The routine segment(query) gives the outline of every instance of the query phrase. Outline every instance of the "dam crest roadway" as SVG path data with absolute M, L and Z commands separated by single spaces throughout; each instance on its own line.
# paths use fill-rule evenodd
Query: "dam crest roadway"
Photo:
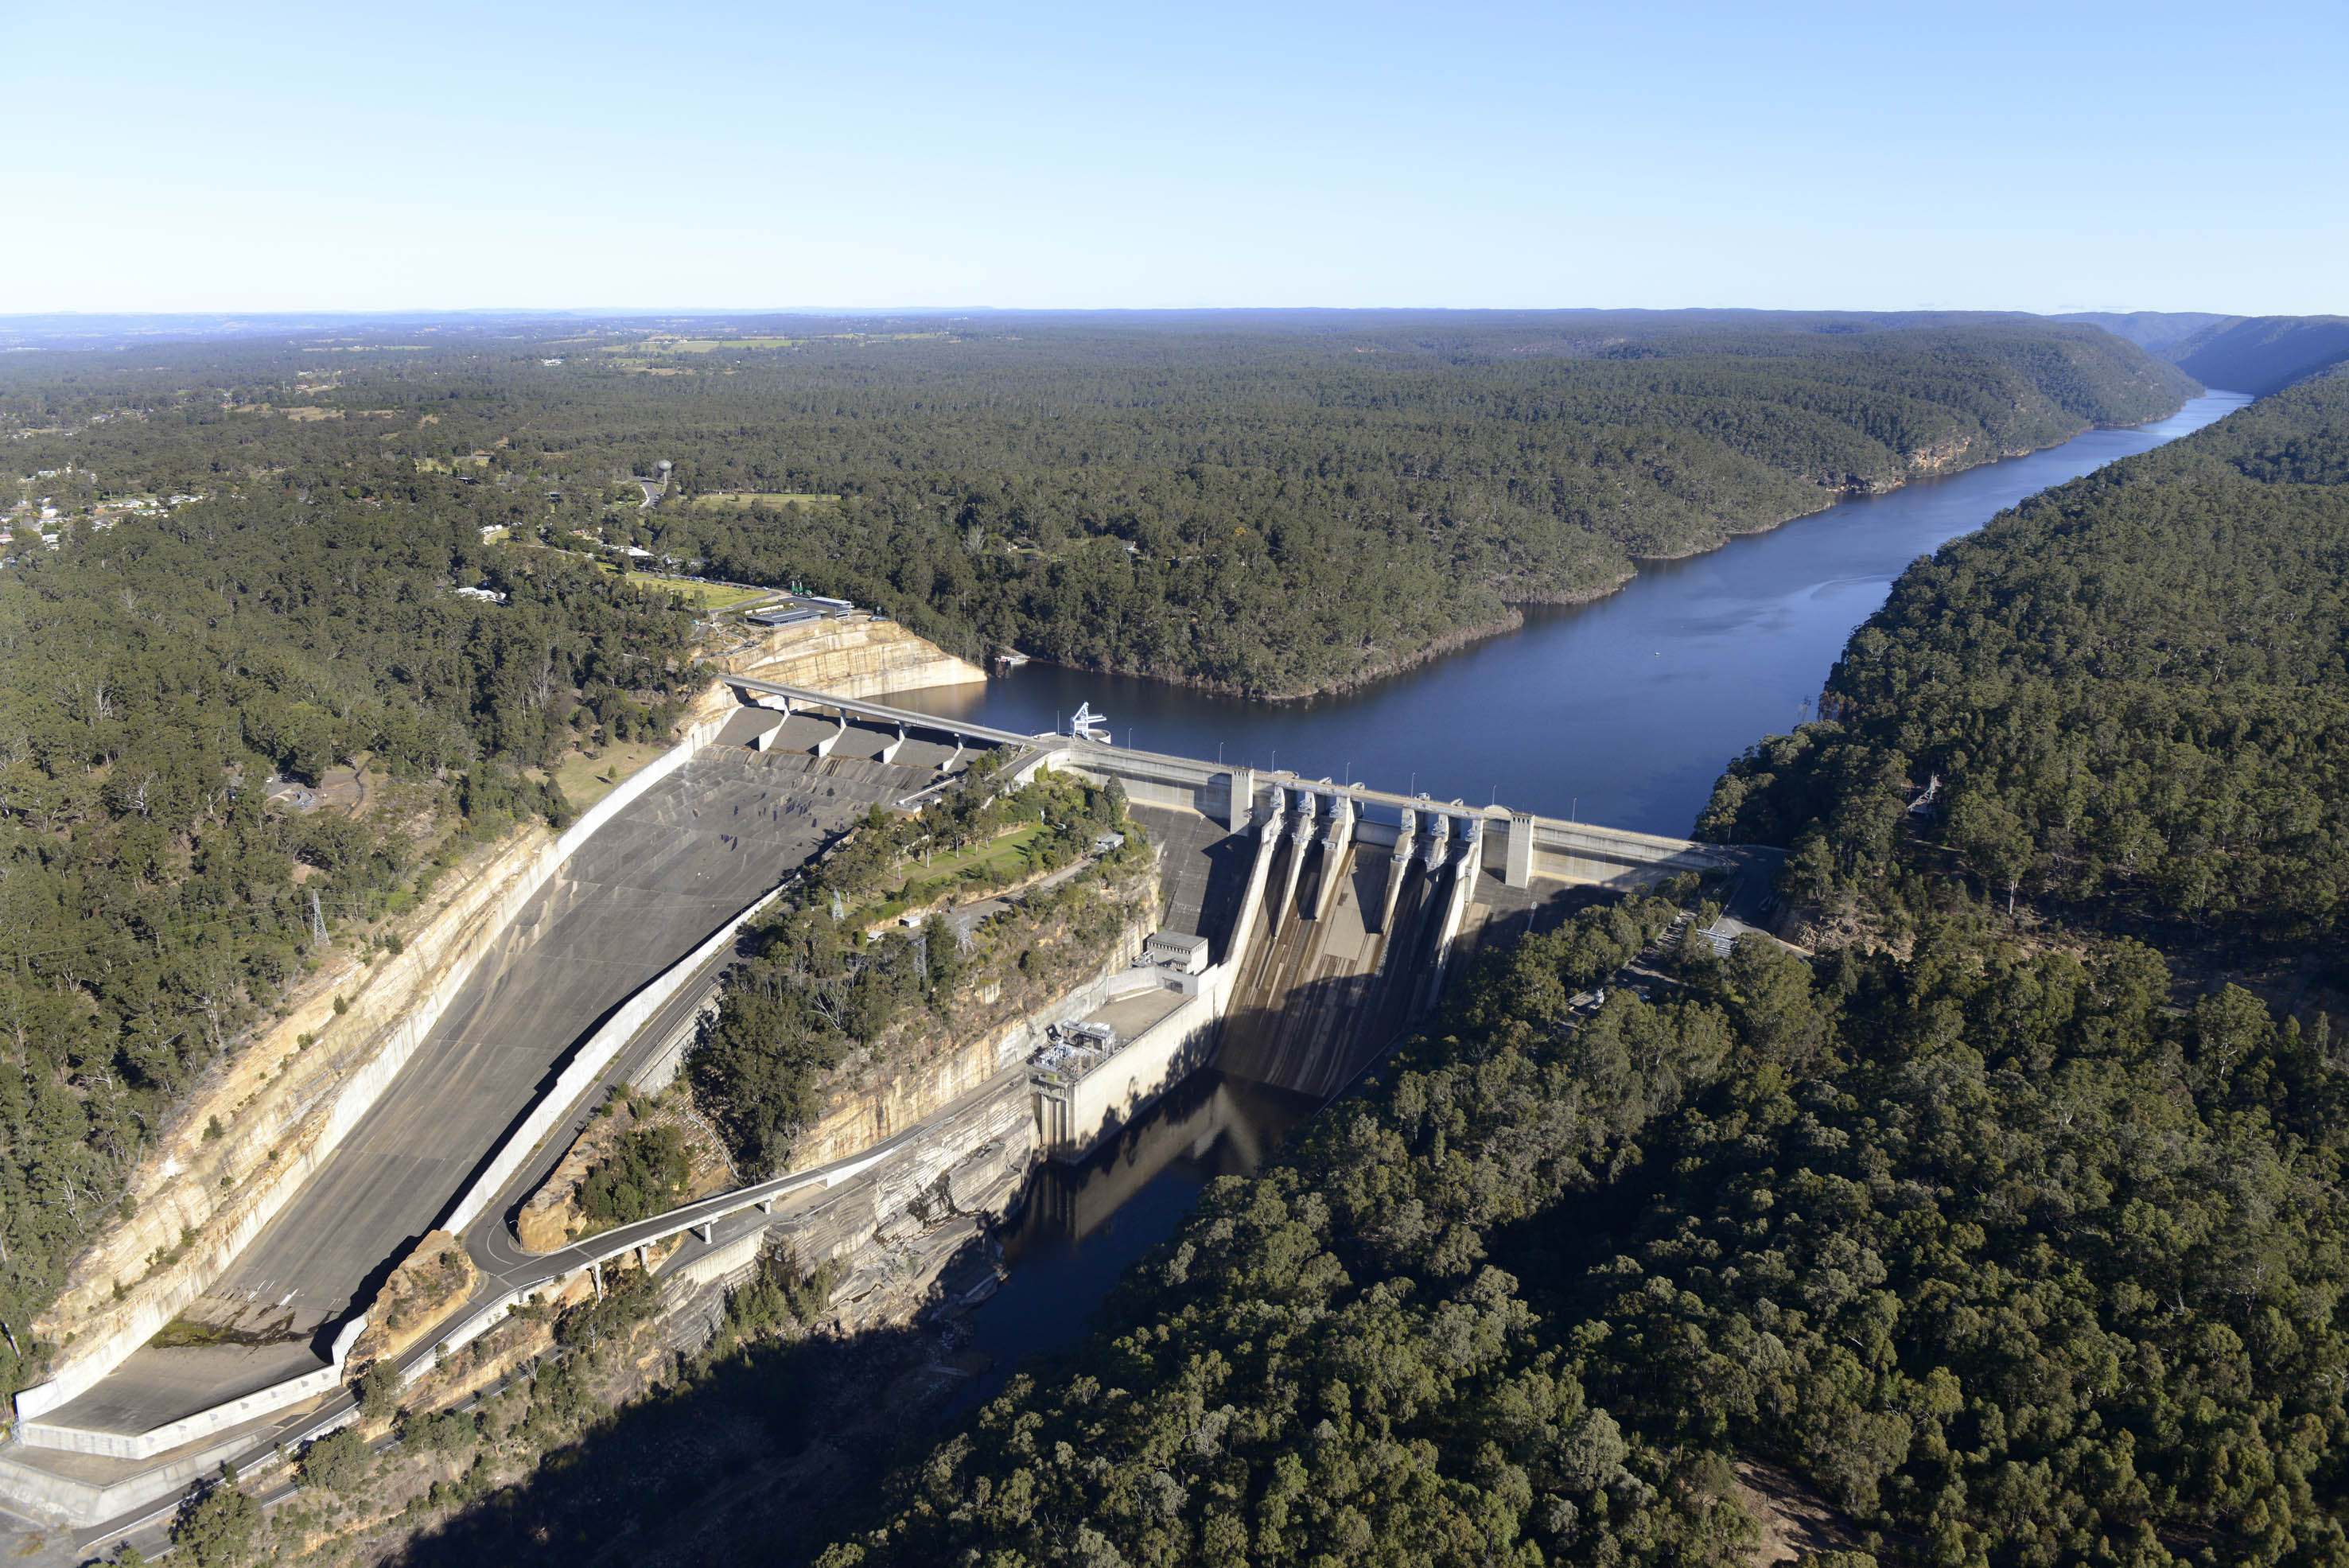
M 399 1363 L 411 1380 L 535 1293 L 678 1237 L 663 1278 L 740 1254 L 790 1206 L 864 1177 L 919 1142 L 954 1106 L 828 1166 L 749 1184 L 543 1255 L 520 1247 L 511 1216 L 546 1177 L 611 1085 L 669 1071 L 739 951 L 737 932 L 874 805 L 915 811 L 984 751 L 1001 749 L 1014 780 L 1047 767 L 1122 785 L 1159 853 L 1163 933 L 1185 966 L 1141 964 L 1052 1023 L 1123 1018 L 1112 1045 L 1039 1070 L 1023 1054 L 977 1095 L 1025 1085 L 1045 1156 L 1078 1159 L 1197 1067 L 1320 1098 L 1339 1091 L 1438 999 L 1445 980 L 1481 947 L 1561 918 L 1580 889 L 1646 887 L 1684 870 L 1713 874 L 1730 886 L 1725 929 L 1757 917 L 1777 852 L 1721 846 L 1113 745 L 1085 734 L 1027 734 L 744 676 L 725 676 L 741 705 L 697 730 L 672 767 L 602 820 L 510 922 L 407 1061 L 298 1191 L 180 1314 L 211 1343 L 97 1346 L 19 1398 L 13 1438 L 0 1451 L 0 1499 L 16 1510 L 86 1527 L 138 1516 L 228 1460 L 245 1466 L 353 1417 L 341 1361 L 391 1267 L 429 1231 L 457 1230 L 483 1282 Z

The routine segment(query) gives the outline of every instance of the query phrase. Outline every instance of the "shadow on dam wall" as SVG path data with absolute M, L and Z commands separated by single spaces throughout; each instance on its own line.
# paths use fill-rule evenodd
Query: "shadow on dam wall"
M 1258 915 L 1226 1017 L 1214 1066 L 1229 1076 L 1323 1100 L 1336 1093 L 1370 1064 L 1433 1000 L 1444 919 L 1458 870 L 1409 859 L 1397 866 L 1388 849 L 1351 840 L 1337 847 L 1318 841 L 1305 846 L 1284 841 L 1274 852 Z M 1401 877 L 1389 913 L 1388 882 Z M 1330 877 L 1337 883 L 1325 901 L 1322 883 Z

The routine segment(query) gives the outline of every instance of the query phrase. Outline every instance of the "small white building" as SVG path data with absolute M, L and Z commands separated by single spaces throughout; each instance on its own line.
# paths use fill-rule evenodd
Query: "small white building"
M 1174 969 L 1185 974 L 1198 975 L 1207 968 L 1210 948 L 1207 939 L 1197 935 L 1162 930 L 1151 935 L 1144 943 L 1144 957 L 1154 964 Z

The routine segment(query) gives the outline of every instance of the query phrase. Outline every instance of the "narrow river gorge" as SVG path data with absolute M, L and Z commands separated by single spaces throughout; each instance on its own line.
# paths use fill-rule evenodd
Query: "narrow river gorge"
M 1343 695 L 1274 705 L 1156 682 L 1030 664 L 986 685 L 902 693 L 887 701 L 1030 733 L 1053 728 L 1082 702 L 1108 717 L 1115 743 L 1394 788 L 1675 836 L 1686 834 L 1726 762 L 1759 739 L 1808 719 L 1828 671 L 1853 630 L 1883 604 L 1893 579 L 1909 564 L 2033 493 L 2192 432 L 2251 401 L 2246 395 L 2212 391 L 2147 427 L 2091 431 L 2055 448 L 1838 505 L 1695 558 L 1642 563 L 1640 575 L 1612 597 L 1583 607 L 1529 610 L 1526 627 Z M 1314 1105 L 1309 1099 L 1200 1072 L 1080 1167 L 1046 1166 L 1032 1178 L 1019 1219 L 1003 1238 L 1009 1278 L 976 1322 L 972 1346 L 995 1359 L 957 1407 L 993 1392 L 1024 1357 L 1073 1339 L 1127 1265 L 1172 1231 L 1209 1179 L 1249 1171 Z

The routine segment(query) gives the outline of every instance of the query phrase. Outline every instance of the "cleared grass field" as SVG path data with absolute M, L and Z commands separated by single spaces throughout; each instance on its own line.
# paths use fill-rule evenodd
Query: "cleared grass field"
M 815 505 L 836 503 L 842 498 L 837 494 L 783 493 L 715 493 L 696 496 L 691 504 L 697 506 L 727 506 L 742 508 L 760 504 L 776 506 L 790 504 Z
M 761 337 L 694 338 L 657 337 L 634 342 L 604 346 L 604 352 L 618 354 L 683 353 L 707 353 L 730 348 L 747 348 L 759 349 L 796 347 L 810 340 L 787 337 L 765 336 Z
M 1042 824 L 1032 824 L 991 841 L 933 858 L 927 866 L 916 862 L 908 866 L 897 883 L 901 890 L 915 885 L 945 885 L 973 867 L 984 866 L 999 876 L 1014 876 L 1026 859 L 1027 846 L 1045 831 Z
M 556 766 L 554 777 L 574 806 L 583 811 L 608 794 L 618 784 L 661 754 L 667 746 L 659 741 L 638 741 L 612 744 L 594 760 L 575 752 L 564 757 Z
M 891 920 L 911 907 L 926 905 L 955 890 L 959 886 L 974 891 L 1016 881 L 1040 864 L 1030 852 L 1035 841 L 1047 831 L 1042 824 L 1031 824 L 1000 838 L 935 859 L 926 867 L 917 862 L 908 867 L 895 891 L 876 905 L 857 910 L 853 919 L 861 925 Z M 966 875 L 976 867 L 980 875 L 966 879 Z
M 607 556 L 597 556 L 588 557 L 605 576 L 632 576 L 641 587 L 664 589 L 676 594 L 696 607 L 707 610 L 721 609 L 777 596 L 779 590 L 719 584 L 685 582 L 642 572 L 623 574 L 617 562 Z
M 703 609 L 722 609 L 773 597 L 776 590 L 741 587 L 713 584 L 664 583 L 666 587 L 684 597 L 688 602 Z

